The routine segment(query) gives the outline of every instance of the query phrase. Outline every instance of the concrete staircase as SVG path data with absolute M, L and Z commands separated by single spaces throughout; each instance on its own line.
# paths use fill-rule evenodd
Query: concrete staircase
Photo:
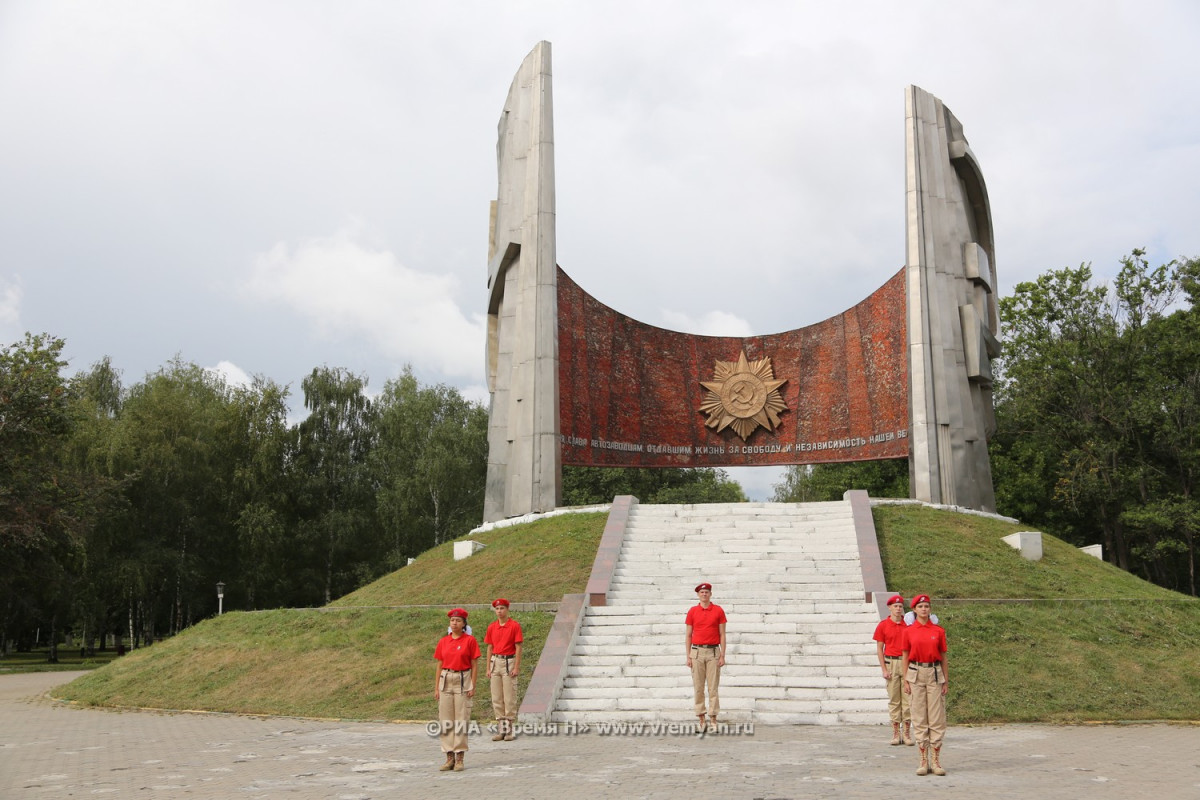
M 551 720 L 562 722 L 647 721 L 694 722 L 691 680 L 684 656 L 685 613 L 697 600 L 692 588 L 702 580 L 713 583 L 713 600 L 726 611 L 729 658 L 721 673 L 721 721 L 772 724 L 886 724 L 887 701 L 871 638 L 879 617 L 875 604 L 866 602 L 854 525 L 848 501 L 805 504 L 636 505 L 630 518 L 605 606 L 586 608 Z

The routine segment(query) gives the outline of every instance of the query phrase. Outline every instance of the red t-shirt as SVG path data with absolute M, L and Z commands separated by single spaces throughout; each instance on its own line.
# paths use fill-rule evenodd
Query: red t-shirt
M 435 649 L 434 658 L 440 661 L 443 669 L 459 671 L 469 670 L 474 660 L 480 657 L 481 653 L 478 643 L 475 638 L 464 634 L 455 640 L 452 635 L 446 635 L 441 638 Z
M 942 660 L 942 654 L 948 651 L 945 629 L 931 622 L 923 625 L 918 621 L 905 629 L 903 649 L 908 652 L 910 662 L 934 662 Z
M 686 624 L 692 626 L 692 645 L 720 645 L 720 634 L 719 625 L 727 622 L 725 614 L 720 606 L 711 603 L 707 610 L 698 604 L 689 610 L 686 617 Z
M 510 617 L 505 624 L 501 625 L 498 620 L 491 622 L 485 634 L 484 643 L 492 646 L 492 654 L 505 656 L 516 654 L 516 644 L 523 643 L 523 634 L 520 624 Z
M 897 623 L 889 616 L 879 622 L 874 632 L 873 641 L 884 642 L 884 656 L 897 657 L 902 655 L 905 630 L 907 626 L 902 619 Z

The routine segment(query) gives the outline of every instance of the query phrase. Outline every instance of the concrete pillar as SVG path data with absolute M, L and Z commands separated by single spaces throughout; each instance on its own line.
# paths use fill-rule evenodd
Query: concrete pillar
M 982 173 L 963 136 L 961 124 L 937 98 L 912 85 L 906 92 L 906 287 L 910 382 L 910 492 L 915 499 L 988 511 L 996 510 L 986 440 L 994 431 L 990 360 L 999 355 L 995 260 L 990 208 Z
M 557 508 L 561 497 L 561 463 L 559 437 L 558 343 L 554 157 L 550 43 L 542 41 L 526 57 L 512 83 L 498 127 L 498 194 L 491 210 L 491 234 L 489 240 L 487 373 L 490 396 L 489 455 L 484 514 L 484 522 Z

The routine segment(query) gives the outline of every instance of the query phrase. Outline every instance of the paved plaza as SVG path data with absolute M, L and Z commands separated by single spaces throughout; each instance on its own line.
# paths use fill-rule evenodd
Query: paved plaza
M 472 738 L 464 773 L 437 773 L 443 756 L 423 724 L 391 724 L 138 711 L 119 712 L 79 709 L 47 699 L 45 692 L 80 673 L 0 674 L 0 798 L 152 797 L 156 798 L 314 798 L 331 799 L 467 797 L 510 798 L 686 798 L 698 795 L 729 798 L 873 798 L 934 792 L 936 796 L 981 800 L 1005 797 L 1173 800 L 1200 796 L 1200 726 L 1155 724 L 1087 726 L 1012 725 L 950 728 L 943 753 L 948 777 L 916 777 L 917 748 L 888 746 L 889 731 L 879 726 L 755 726 L 751 734 L 715 736 L 602 734 L 594 731 L 523 736 L 513 743 L 493 743 L 485 733 Z

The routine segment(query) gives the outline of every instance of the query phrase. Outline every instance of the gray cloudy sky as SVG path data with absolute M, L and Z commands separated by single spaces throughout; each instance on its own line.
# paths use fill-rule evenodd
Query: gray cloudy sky
M 1146 247 L 1153 263 L 1200 254 L 1200 72 L 1194 58 L 1200 6 L 1192 2 L 703 2 L 284 2 L 73 2 L 0 0 L 0 341 L 13 342 L 27 330 L 65 337 L 73 371 L 109 355 L 131 384 L 176 355 L 236 378 L 258 373 L 290 387 L 300 408 L 299 380 L 316 365 L 342 366 L 368 376 L 374 392 L 409 363 L 424 382 L 447 382 L 482 400 L 488 202 L 495 196 L 495 128 L 512 75 L 537 40 L 553 43 L 559 263 L 599 300 L 650 324 L 707 334 L 769 333 L 816 322 L 856 303 L 904 264 L 904 87 L 912 82 L 940 97 L 958 116 L 989 181 L 1002 295 L 1048 269 L 1090 262 L 1104 278 L 1133 247 Z M 736 473 L 753 495 L 764 496 L 777 469 Z

